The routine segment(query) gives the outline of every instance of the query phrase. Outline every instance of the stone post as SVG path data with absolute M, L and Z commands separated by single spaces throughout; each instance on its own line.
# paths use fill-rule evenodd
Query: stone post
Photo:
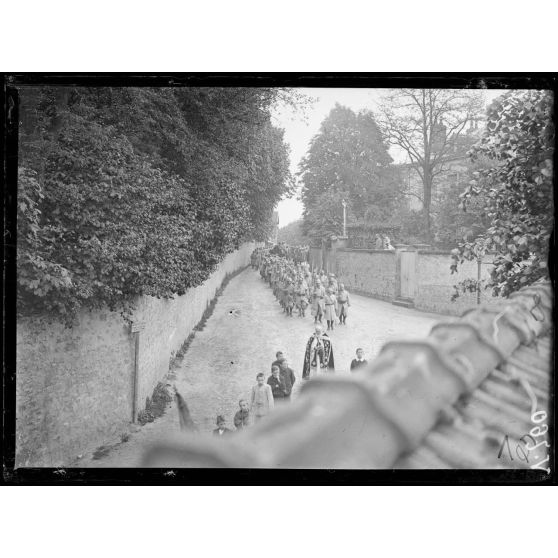
M 348 237 L 336 237 L 331 240 L 331 249 L 328 254 L 328 272 L 333 272 L 337 276 L 339 272 L 338 268 L 337 257 L 337 250 L 340 248 L 347 248 Z
M 394 244 L 395 252 L 396 263 L 395 270 L 395 301 L 401 297 L 401 252 L 411 246 L 404 244 Z
M 403 297 L 402 288 L 403 279 L 402 274 L 402 253 L 412 252 L 415 254 L 414 263 L 414 277 L 411 279 L 406 279 L 416 288 L 416 279 L 418 276 L 418 264 L 419 258 L 418 256 L 419 250 L 418 246 L 428 246 L 426 245 L 413 245 L 397 244 L 393 247 L 395 248 L 396 266 L 395 289 L 395 297 L 392 304 L 408 307 L 413 307 L 413 299 L 407 295 Z

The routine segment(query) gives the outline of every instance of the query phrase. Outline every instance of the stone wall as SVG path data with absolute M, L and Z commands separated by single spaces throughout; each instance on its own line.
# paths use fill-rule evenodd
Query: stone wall
M 241 249 L 227 256 L 208 280 L 200 286 L 190 290 L 184 295 L 171 300 L 167 300 L 145 297 L 141 298 L 133 319 L 145 322 L 145 329 L 141 331 L 139 356 L 141 375 L 138 387 L 138 395 L 139 409 L 144 408 L 146 398 L 150 396 L 156 384 L 168 371 L 170 356 L 178 350 L 200 320 L 203 314 L 227 275 L 234 273 L 250 264 L 250 256 L 254 248 L 255 244 L 245 244 Z
M 17 326 L 16 466 L 45 467 L 68 465 L 80 454 L 93 449 L 123 432 L 132 419 L 135 346 L 134 335 L 119 313 L 106 311 L 91 312 L 85 311 L 78 316 L 78 324 L 70 329 L 43 316 L 18 320 Z M 249 265 L 254 244 L 248 243 L 226 258 L 204 284 L 173 300 L 163 300 L 145 296 L 138 300 L 133 321 L 145 321 L 145 327 L 140 334 L 140 341 L 137 394 L 138 410 L 145 407 L 145 400 L 168 371 L 170 356 L 177 351 L 199 321 L 227 275 Z
M 465 310 L 477 305 L 477 293 L 462 294 L 455 302 L 450 301 L 454 291 L 453 287 L 465 279 L 477 279 L 477 261 L 463 263 L 458 268 L 458 273 L 452 275 L 450 269 L 451 259 L 448 251 L 418 250 L 416 257 L 416 276 L 415 295 L 413 299 L 415 308 L 431 312 L 450 315 L 460 315 Z M 391 301 L 398 296 L 398 268 L 397 264 L 398 252 L 394 250 L 354 249 L 339 248 L 327 251 L 327 258 L 340 281 L 344 283 L 349 291 Z M 481 304 L 499 304 L 502 298 L 491 296 L 491 289 L 481 291 Z M 489 279 L 493 259 L 487 256 L 481 266 L 481 279 Z
M 83 312 L 79 317 L 79 325 L 67 330 L 63 324 L 50 322 L 44 317 L 20 320 L 17 324 L 16 383 L 16 466 L 55 466 L 67 464 L 69 459 L 90 448 L 91 442 L 101 442 L 116 435 L 131 419 L 134 360 L 134 347 L 128 327 L 118 313 L 106 312 Z
M 317 248 L 311 247 L 309 251 L 309 262 L 312 269 L 317 269 L 317 270 L 321 269 L 323 265 L 322 252 L 322 248 Z
M 455 291 L 453 286 L 466 279 L 477 279 L 478 273 L 477 261 L 466 261 L 458 267 L 458 273 L 451 274 L 450 266 L 451 262 L 450 254 L 446 252 L 424 252 L 420 251 L 418 255 L 417 270 L 417 280 L 416 295 L 414 301 L 415 308 L 443 314 L 460 315 L 467 309 L 477 305 L 477 293 L 460 294 L 455 302 L 451 302 L 451 296 Z M 481 291 L 481 304 L 497 304 L 501 302 L 501 298 L 491 296 L 491 289 Z M 481 266 L 481 279 L 489 279 L 492 266 L 492 258 L 486 257 Z
M 335 272 L 340 282 L 344 284 L 349 291 L 364 294 L 391 301 L 395 297 L 396 260 L 394 251 L 358 249 L 350 250 L 339 248 L 336 252 L 336 261 Z

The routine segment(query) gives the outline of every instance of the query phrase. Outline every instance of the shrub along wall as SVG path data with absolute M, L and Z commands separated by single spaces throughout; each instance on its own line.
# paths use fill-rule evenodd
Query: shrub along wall
M 67 466 L 80 454 L 91 450 L 125 430 L 132 419 L 135 347 L 134 336 L 119 313 L 106 311 L 82 311 L 79 316 L 78 324 L 70 330 L 44 316 L 22 319 L 17 323 L 17 395 L 16 466 L 35 467 Z M 177 351 L 196 325 L 227 275 L 249 265 L 254 243 L 247 243 L 226 258 L 203 284 L 172 300 L 143 297 L 137 301 L 134 321 L 145 323 L 145 327 L 140 333 L 137 394 L 138 410 L 142 409 L 157 383 L 167 374 L 170 356 Z

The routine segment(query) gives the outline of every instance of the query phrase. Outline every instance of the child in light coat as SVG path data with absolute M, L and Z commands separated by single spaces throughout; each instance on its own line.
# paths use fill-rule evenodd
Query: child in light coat
M 274 407 L 274 401 L 271 387 L 265 383 L 265 377 L 263 373 L 259 373 L 256 378 L 257 384 L 252 387 L 250 402 L 250 412 L 254 418 L 255 422 L 266 416 Z

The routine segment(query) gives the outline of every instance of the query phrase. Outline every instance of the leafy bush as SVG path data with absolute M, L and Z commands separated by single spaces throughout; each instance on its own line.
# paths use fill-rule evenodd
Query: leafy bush
M 61 88 L 42 87 L 22 90 L 18 219 L 18 311 L 24 315 L 37 311 L 51 313 L 71 324 L 79 308 L 116 308 L 128 313 L 135 296 L 142 295 L 170 298 L 204 282 L 226 254 L 236 249 L 245 240 L 266 238 L 273 206 L 293 187 L 288 169 L 288 154 L 282 132 L 271 125 L 269 110 L 278 94 L 274 90 L 206 88 L 161 89 Z
M 488 109 L 486 130 L 481 140 L 471 151 L 472 158 L 486 157 L 493 163 L 487 168 L 479 170 L 462 196 L 465 207 L 477 196 L 482 195 L 485 200 L 485 211 L 491 224 L 485 233 L 478 236 L 474 241 L 462 243 L 453 255 L 453 271 L 462 260 L 477 258 L 488 250 L 495 251 L 494 267 L 489 285 L 496 295 L 506 296 L 522 287 L 548 275 L 549 238 L 553 229 L 553 193 L 552 189 L 554 141 L 555 135 L 552 119 L 553 99 L 552 93 L 547 91 L 526 90 L 509 92 L 497 98 Z

